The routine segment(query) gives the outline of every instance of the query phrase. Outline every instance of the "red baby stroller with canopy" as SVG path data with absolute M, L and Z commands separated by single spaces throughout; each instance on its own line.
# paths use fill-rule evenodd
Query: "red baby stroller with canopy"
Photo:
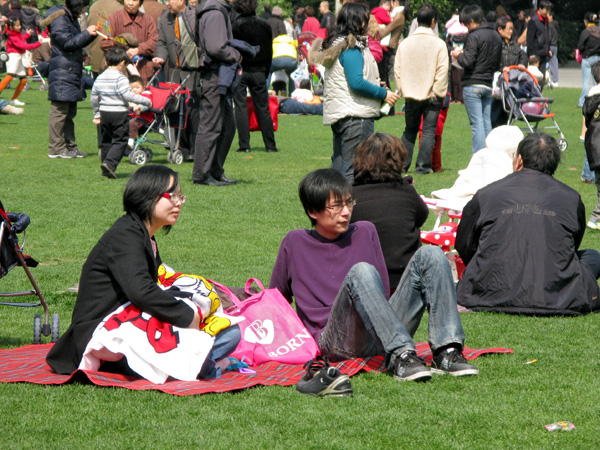
M 45 320 L 43 324 L 40 313 L 34 316 L 34 344 L 41 344 L 41 336 L 51 336 L 52 342 L 56 342 L 59 337 L 59 314 L 52 315 L 52 324 L 49 323 L 49 308 L 28 267 L 35 267 L 39 264 L 32 257 L 23 254 L 25 234 L 23 240 L 23 244 L 19 245 L 17 233 L 24 232 L 29 223 L 29 217 L 24 214 L 7 213 L 0 201 L 0 278 L 6 276 L 10 270 L 17 266 L 22 266 L 33 288 L 32 290 L 0 293 L 1 298 L 12 297 L 29 296 L 34 295 L 38 297 L 39 303 L 0 302 L 0 305 L 27 307 L 44 306 Z
M 143 165 L 152 160 L 153 152 L 145 145 L 150 144 L 161 145 L 169 150 L 167 157 L 168 163 L 183 164 L 183 154 L 179 148 L 181 133 L 186 126 L 188 110 L 187 103 L 190 97 L 189 89 L 184 86 L 187 76 L 181 84 L 161 82 L 156 86 L 151 85 L 147 87 L 152 96 L 152 108 L 149 110 L 155 113 L 154 120 L 147 126 L 145 130 L 135 141 L 133 149 L 129 155 L 129 160 L 132 164 Z M 160 134 L 160 139 L 149 139 L 149 132 Z

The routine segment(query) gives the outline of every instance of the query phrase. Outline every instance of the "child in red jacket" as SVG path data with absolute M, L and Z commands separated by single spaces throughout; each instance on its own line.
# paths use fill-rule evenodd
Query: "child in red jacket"
M 11 81 L 14 78 L 18 76 L 20 81 L 9 104 L 15 106 L 22 106 L 25 104 L 19 101 L 18 97 L 25 86 L 27 82 L 25 67 L 22 60 L 24 55 L 27 50 L 32 50 L 40 46 L 40 41 L 32 44 L 26 42 L 26 40 L 31 34 L 33 30 L 27 30 L 27 34 L 21 34 L 21 24 L 19 19 L 11 17 L 8 21 L 8 27 L 6 37 L 6 48 L 9 58 L 6 65 L 7 70 L 7 74 L 0 83 L 0 92 L 2 92 Z

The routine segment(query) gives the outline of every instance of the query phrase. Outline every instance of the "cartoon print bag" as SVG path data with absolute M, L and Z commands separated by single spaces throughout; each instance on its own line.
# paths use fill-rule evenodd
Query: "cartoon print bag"
M 246 320 L 239 324 L 242 336 L 237 348 L 231 355 L 239 359 L 243 358 L 251 367 L 270 361 L 275 361 L 288 364 L 303 364 L 309 360 L 315 358 L 319 351 L 318 346 L 314 339 L 304 326 L 294 310 L 280 292 L 276 289 L 265 289 L 258 279 L 251 278 L 246 282 L 245 292 L 252 295 L 242 302 L 225 286 L 210 280 L 209 282 L 217 286 L 229 295 L 234 305 L 225 311 L 230 316 L 243 316 Z M 262 291 L 253 295 L 250 291 L 250 287 L 255 282 Z

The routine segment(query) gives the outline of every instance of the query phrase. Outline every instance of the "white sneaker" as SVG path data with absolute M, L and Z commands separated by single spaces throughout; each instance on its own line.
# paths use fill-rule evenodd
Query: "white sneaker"
M 24 110 L 21 108 L 9 105 L 6 105 L 0 112 L 2 114 L 8 114 L 19 115 L 23 114 Z
M 9 102 L 9 104 L 12 106 L 23 106 L 26 104 L 16 99 L 14 99 Z
M 595 230 L 600 230 L 600 224 L 597 222 L 590 220 L 587 225 L 588 228 Z

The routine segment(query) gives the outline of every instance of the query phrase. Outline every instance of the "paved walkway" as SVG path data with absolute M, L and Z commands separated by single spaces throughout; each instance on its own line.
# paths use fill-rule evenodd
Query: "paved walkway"
M 581 89 L 582 85 L 581 66 L 575 61 L 570 61 L 564 66 L 559 66 L 559 87 L 577 88 Z

